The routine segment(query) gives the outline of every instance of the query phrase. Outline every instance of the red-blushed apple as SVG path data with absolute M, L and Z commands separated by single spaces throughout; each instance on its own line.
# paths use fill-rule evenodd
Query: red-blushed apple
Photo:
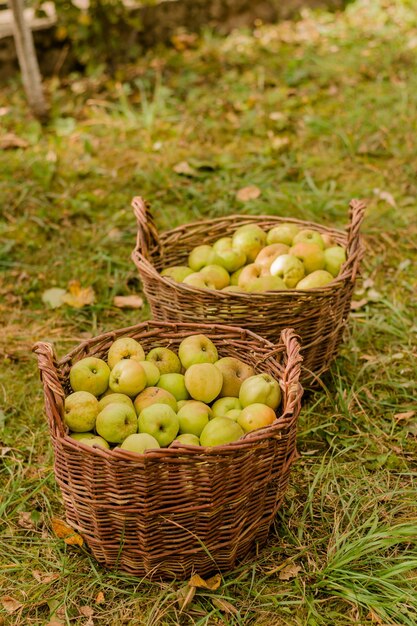
M 270 407 L 261 403 L 255 403 L 244 407 L 237 420 L 237 422 L 245 432 L 249 432 L 253 430 L 258 429 L 271 424 L 275 421 L 276 417 L 275 411 Z
M 238 282 L 238 286 L 246 290 L 251 282 L 255 279 L 260 277 L 262 274 L 262 268 L 254 263 L 245 266 L 239 276 Z
M 183 281 L 182 280 L 183 284 L 187 285 L 201 289 L 205 289 L 216 290 L 216 286 L 210 281 L 208 277 L 201 274 L 201 272 L 196 272 L 186 277 Z
M 70 372 L 70 383 L 74 392 L 79 391 L 86 391 L 91 393 L 95 396 L 99 396 L 107 390 L 109 381 L 110 371 L 109 367 L 106 362 L 101 359 L 94 357 L 86 357 L 72 365 Z
M 232 239 L 232 247 L 237 250 L 245 254 L 248 262 L 253 262 L 260 251 L 266 244 L 266 234 L 257 224 L 250 224 L 239 227 L 234 233 Z
M 247 291 L 250 293 L 287 290 L 288 288 L 286 284 L 283 279 L 278 276 L 264 275 L 251 281 L 247 287 Z
M 243 429 L 233 420 L 226 417 L 216 417 L 209 421 L 209 422 L 205 427 L 200 436 L 200 445 L 206 447 L 210 447 L 228 444 L 237 440 L 244 435 Z
M 145 360 L 140 362 L 140 366 L 141 365 L 145 372 L 147 382 L 146 387 L 154 386 L 158 383 L 160 376 L 160 372 L 158 368 L 154 362 Z
M 146 357 L 146 360 L 154 363 L 158 367 L 160 374 L 173 373 L 181 373 L 181 364 L 179 359 L 177 355 L 173 351 L 168 348 L 162 347 L 157 347 L 150 350 Z
M 196 401 L 190 401 L 180 409 L 177 414 L 179 421 L 179 432 L 182 434 L 188 433 L 199 437 L 204 427 L 212 416 L 212 411 L 209 406 L 208 406 L 202 402 Z
M 196 446 L 200 446 L 200 444 L 199 437 L 190 433 L 184 433 L 182 434 L 177 436 L 175 440 L 173 441 L 171 445 L 172 445 L 176 442 L 178 442 L 182 444 Z
M 213 244 L 213 250 L 217 253 L 224 251 L 224 250 L 228 250 L 232 248 L 232 237 L 223 237 L 219 239 Z
M 273 261 L 280 255 L 287 254 L 289 250 L 289 246 L 280 243 L 276 243 L 267 246 L 260 251 L 255 260 L 255 264 L 262 268 L 262 274 L 269 274 L 270 267 Z
M 238 397 L 241 385 L 244 380 L 255 374 L 253 367 L 235 357 L 224 357 L 215 362 L 215 366 L 219 369 L 223 377 L 223 384 L 220 393 L 220 397 Z
M 138 420 L 134 409 L 123 403 L 114 403 L 106 406 L 98 415 L 96 421 L 96 432 L 109 443 L 120 443 L 129 435 L 137 432 L 138 426 Z
M 103 437 L 99 436 L 95 436 L 91 438 L 90 437 L 86 438 L 80 439 L 80 442 L 88 446 L 94 447 L 96 446 L 105 449 L 110 449 L 110 445 L 109 444 Z
M 218 252 L 218 264 L 219 264 L 230 273 L 232 273 L 243 267 L 246 261 L 246 256 L 243 252 L 230 248 Z
M 137 415 L 139 416 L 142 410 L 147 407 L 157 403 L 160 404 L 165 404 L 171 407 L 176 412 L 178 408 L 177 402 L 174 396 L 169 392 L 164 389 L 156 387 L 148 387 L 137 396 L 134 401 L 134 405 Z
M 223 382 L 223 376 L 219 369 L 214 364 L 208 363 L 198 363 L 190 366 L 185 373 L 185 385 L 190 395 L 193 399 L 201 401 L 207 404 L 213 401 L 219 394 L 222 388 Z
M 186 266 L 171 266 L 173 267 L 166 268 L 161 272 L 161 276 L 166 278 L 170 278 L 176 282 L 182 282 L 185 277 L 193 273 L 193 271 L 190 267 Z
M 101 398 L 98 404 L 99 406 L 99 411 L 109 404 L 116 403 L 114 402 L 121 403 L 125 403 L 133 408 L 133 404 L 132 399 L 128 396 L 124 394 L 112 392 L 112 393 L 106 395 Z
M 166 447 L 174 440 L 178 433 L 179 429 L 179 420 L 176 413 L 172 408 L 165 404 L 154 404 L 142 410 L 138 419 L 138 428 L 140 433 L 147 433 L 153 436 L 158 442 L 161 447 Z
M 325 262 L 324 252 L 320 247 L 313 243 L 303 242 L 299 242 L 292 247 L 289 253 L 299 259 L 303 264 L 305 269 L 305 273 L 308 274 L 314 271 L 324 268 Z
M 96 418 L 99 412 L 99 403 L 96 397 L 89 392 L 83 391 L 78 391 L 66 396 L 64 403 L 64 421 L 71 431 L 78 432 L 83 432 L 92 430 L 95 426 Z
M 272 228 L 268 231 L 267 238 L 267 244 L 269 245 L 277 243 L 284 244 L 291 247 L 294 237 L 298 234 L 299 230 L 297 224 L 287 223 L 281 223 L 276 226 Z
M 200 270 L 200 275 L 206 280 L 210 283 L 214 285 L 216 289 L 221 289 L 230 284 L 230 276 L 225 268 L 218 264 L 212 264 L 207 266 L 206 266 Z
M 296 257 L 289 254 L 285 254 L 276 258 L 273 262 L 270 269 L 271 275 L 279 277 L 289 289 L 294 288 L 299 281 L 304 277 L 305 271 L 303 263 Z
M 325 286 L 335 279 L 328 271 L 322 270 L 318 270 L 313 272 L 304 278 L 297 284 L 296 289 L 299 290 L 307 290 L 321 287 Z
M 239 395 L 239 399 L 243 408 L 249 405 L 257 403 L 265 404 L 275 410 L 279 405 L 281 400 L 281 391 L 278 383 L 269 373 L 261 373 L 248 378 L 242 383 Z
M 138 361 L 131 359 L 124 359 L 118 361 L 111 371 L 109 381 L 109 386 L 114 392 L 124 394 L 133 397 L 142 391 L 146 386 L 147 382 L 146 375 L 144 370 Z
M 346 252 L 344 248 L 340 246 L 336 246 L 325 249 L 324 253 L 325 261 L 325 265 L 324 269 L 330 273 L 335 277 L 339 274 L 341 267 L 346 260 Z
M 145 353 L 139 342 L 132 338 L 126 337 L 122 337 L 115 340 L 110 347 L 108 353 L 108 364 L 111 370 L 113 369 L 118 362 L 124 359 L 130 359 L 138 361 L 141 361 L 145 359 Z
M 217 361 L 218 357 L 217 349 L 214 343 L 207 337 L 203 334 L 197 334 L 193 335 L 190 335 L 181 341 L 178 350 L 178 355 L 184 369 L 188 369 L 192 365 L 198 363 L 213 363 Z
M 166 374 L 162 374 L 158 382 L 157 386 L 169 392 L 174 396 L 177 401 L 189 399 L 189 394 L 185 386 L 184 375 L 177 373 L 170 373 Z
M 188 258 L 188 264 L 193 272 L 199 272 L 202 268 L 206 266 L 217 262 L 217 255 L 212 246 L 206 245 L 201 245 L 194 248 L 191 252 Z
M 135 433 L 130 435 L 124 440 L 120 446 L 120 448 L 126 450 L 134 452 L 140 454 L 144 454 L 145 450 L 152 449 L 157 449 L 161 447 L 155 437 L 147 433 Z
M 238 398 L 239 397 L 222 397 L 217 400 L 213 403 L 212 408 L 213 417 L 225 417 L 227 412 L 233 409 L 242 410 L 242 406 Z
M 322 241 L 323 239 L 324 247 L 325 249 L 336 246 L 337 244 L 332 235 L 328 233 L 321 233 Z
M 324 247 L 324 243 L 320 233 L 317 231 L 310 229 L 301 229 L 293 239 L 293 245 L 303 242 L 306 243 L 313 243 L 319 246 L 323 251 Z

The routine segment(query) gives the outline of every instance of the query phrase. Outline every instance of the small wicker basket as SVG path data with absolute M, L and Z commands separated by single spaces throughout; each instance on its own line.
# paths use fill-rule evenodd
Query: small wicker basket
M 283 328 L 294 328 L 301 338 L 303 360 L 302 383 L 314 384 L 319 376 L 329 368 L 337 353 L 347 322 L 354 285 L 363 251 L 359 233 L 361 223 L 364 217 L 365 205 L 362 201 L 352 200 L 350 204 L 349 223 L 346 232 L 325 227 L 315 223 L 272 216 L 233 215 L 216 219 L 209 219 L 183 225 L 159 235 L 147 204 L 141 197 L 135 197 L 132 203 L 138 226 L 137 243 L 132 255 L 143 285 L 154 319 L 231 324 L 248 329 L 276 343 Z M 197 288 L 162 277 L 159 273 L 164 267 L 187 264 L 188 253 L 195 247 L 204 243 L 214 243 L 218 238 L 231 235 L 238 227 L 248 224 L 257 224 L 266 231 L 282 222 L 294 223 L 303 228 L 312 228 L 322 233 L 329 233 L 336 242 L 346 247 L 347 259 L 338 277 L 324 287 L 303 291 L 291 290 L 249 294 L 217 291 Z
M 52 344 L 38 342 L 34 347 L 44 388 L 45 408 L 55 455 L 55 475 L 63 497 L 68 523 L 81 534 L 97 560 L 103 565 L 136 575 L 163 578 L 184 578 L 195 572 L 204 575 L 233 568 L 237 562 L 266 541 L 269 529 L 281 504 L 289 476 L 290 467 L 296 456 L 296 426 L 301 404 L 302 389 L 299 383 L 301 362 L 298 340 L 293 330 L 283 330 L 278 346 L 248 331 L 234 327 L 148 321 L 135 326 L 104 334 L 81 344 L 57 363 Z M 252 365 L 256 371 L 267 371 L 279 381 L 283 399 L 276 421 L 271 426 L 249 433 L 234 443 L 213 448 L 194 447 L 181 444 L 139 455 L 119 448 L 108 450 L 89 447 L 69 437 L 63 418 L 64 396 L 70 392 L 69 373 L 72 364 L 82 358 L 93 355 L 105 359 L 111 343 L 118 337 L 127 336 L 138 339 L 146 351 L 158 345 L 177 349 L 183 338 L 194 333 L 204 333 L 215 343 L 220 356 L 235 356 Z

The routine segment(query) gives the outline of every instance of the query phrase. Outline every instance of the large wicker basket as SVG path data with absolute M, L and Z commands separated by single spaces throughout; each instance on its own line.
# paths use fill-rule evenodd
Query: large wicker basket
M 137 244 L 131 256 L 138 269 L 154 319 L 167 320 L 214 322 L 218 324 L 231 324 L 248 329 L 274 342 L 278 341 L 281 330 L 288 327 L 293 328 L 301 336 L 303 361 L 302 382 L 312 384 L 327 370 L 335 357 L 347 322 L 354 285 L 363 251 L 359 231 L 364 216 L 365 204 L 358 200 L 351 200 L 349 211 L 349 224 L 345 232 L 309 222 L 272 216 L 233 215 L 216 219 L 209 219 L 183 225 L 159 235 L 147 204 L 141 197 L 135 197 L 132 204 L 138 223 Z M 203 243 L 212 243 L 220 237 L 229 236 L 240 226 L 255 223 L 267 230 L 283 222 L 292 222 L 302 227 L 315 229 L 322 233 L 328 233 L 347 249 L 347 259 L 338 277 L 327 286 L 306 291 L 292 290 L 248 294 L 244 293 L 215 291 L 197 288 L 160 276 L 159 272 L 165 267 L 187 263 L 187 257 L 192 248 Z
M 162 578 L 185 577 L 194 572 L 204 575 L 217 571 L 227 571 L 256 547 L 263 544 L 282 500 L 289 476 L 290 467 L 297 454 L 295 441 L 302 391 L 299 380 L 301 362 L 298 340 L 293 330 L 283 330 L 278 346 L 250 332 L 236 327 L 159 322 L 149 321 L 135 326 L 104 334 L 81 344 L 57 363 L 52 344 L 38 343 L 34 346 L 44 387 L 45 405 L 55 456 L 55 476 L 62 493 L 68 523 L 81 534 L 95 557 L 101 564 L 140 576 L 156 576 Z M 220 356 L 236 356 L 255 367 L 256 371 L 267 371 L 280 382 L 283 399 L 276 421 L 271 426 L 249 433 L 235 443 L 211 448 L 178 445 L 140 455 L 118 448 L 107 450 L 89 447 L 69 437 L 62 419 L 64 396 L 71 391 L 68 380 L 70 367 L 79 359 L 93 355 L 106 359 L 109 347 L 116 337 L 128 336 L 139 340 L 146 351 L 156 346 L 177 348 L 184 337 L 194 333 L 205 333 L 216 345 Z

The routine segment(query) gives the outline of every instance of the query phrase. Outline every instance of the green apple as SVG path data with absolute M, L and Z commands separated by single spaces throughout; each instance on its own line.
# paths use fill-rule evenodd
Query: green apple
M 111 443 L 120 443 L 129 435 L 137 432 L 138 424 L 137 417 L 134 409 L 123 403 L 113 403 L 106 406 L 98 415 L 96 421 L 96 432 L 107 441 Z
M 237 397 L 222 397 L 217 400 L 213 403 L 212 408 L 213 417 L 222 417 L 226 416 L 227 412 L 231 410 L 242 410 L 242 405 Z
M 346 252 L 344 248 L 340 246 L 333 246 L 335 247 L 330 247 L 324 250 L 325 264 L 324 269 L 330 273 L 335 277 L 339 274 L 341 267 L 346 261 Z
M 215 285 L 215 289 L 221 289 L 226 286 L 230 284 L 230 277 L 226 269 L 220 265 L 214 264 L 206 266 L 200 271 L 200 275 L 211 284 Z
M 177 436 L 173 443 L 178 442 L 186 445 L 199 446 L 200 446 L 200 444 L 199 437 L 190 433 L 185 433 L 178 436 Z
M 255 264 L 262 268 L 262 274 L 268 274 L 272 263 L 278 256 L 282 255 L 287 254 L 289 250 L 289 246 L 281 243 L 276 243 L 267 246 L 260 251 L 255 260 Z
M 160 372 L 158 368 L 154 362 L 145 360 L 139 362 L 145 372 L 147 382 L 145 386 L 154 386 L 158 383 L 160 376 Z
M 230 273 L 234 272 L 241 268 L 245 264 L 246 260 L 246 255 L 242 252 L 232 248 L 224 250 L 217 253 L 219 258 L 218 263 Z
M 121 337 L 113 342 L 108 352 L 108 364 L 111 370 L 112 370 L 117 363 L 122 360 L 125 359 L 140 361 L 145 360 L 145 353 L 139 342 L 132 338 L 126 337 Z
M 246 290 L 251 282 L 258 278 L 262 275 L 262 268 L 254 263 L 245 266 L 239 276 L 238 281 L 238 286 Z
M 235 231 L 232 238 L 232 247 L 237 250 L 245 254 L 248 262 L 253 262 L 260 251 L 266 245 L 266 233 L 258 226 L 254 224 L 251 224 L 242 226 Z
M 98 404 L 99 406 L 99 411 L 109 404 L 116 403 L 114 402 L 120 403 L 124 403 L 133 408 L 133 403 L 130 397 L 124 394 L 112 392 L 112 393 L 106 395 L 101 398 Z
M 110 445 L 109 444 L 103 437 L 99 436 L 93 436 L 95 437 L 91 437 L 80 439 L 80 442 L 88 446 L 94 447 L 95 446 L 105 449 L 110 449 Z
M 334 239 L 333 236 L 328 233 L 321 233 L 322 240 L 323 240 L 325 250 L 327 248 L 333 247 L 337 245 L 337 243 Z
M 200 445 L 210 447 L 228 444 L 237 440 L 244 435 L 243 429 L 233 420 L 226 417 L 215 417 L 205 427 L 200 436 Z
M 288 288 L 286 284 L 283 279 L 278 276 L 264 275 L 251 281 L 247 287 L 247 291 L 250 293 L 260 292 L 273 291 L 287 290 Z
M 78 391 L 66 396 L 64 403 L 64 421 L 71 431 L 78 432 L 83 432 L 91 430 L 94 428 L 97 416 L 99 412 L 99 403 L 97 399 L 92 393 L 84 391 Z
M 291 247 L 294 237 L 298 234 L 299 230 L 297 224 L 287 223 L 281 223 L 269 230 L 267 236 L 267 244 L 269 245 L 277 243 L 284 244 Z
M 213 244 L 213 250 L 217 253 L 227 250 L 232 248 L 232 237 L 223 237 L 219 239 Z
M 225 413 L 224 417 L 226 417 L 235 421 L 237 421 L 237 420 L 241 413 L 242 409 L 231 409 Z
M 240 389 L 239 398 L 243 408 L 255 403 L 261 403 L 267 405 L 273 409 L 275 409 L 279 406 L 281 399 L 281 391 L 278 383 L 269 373 L 262 373 L 248 378 L 243 382 Z
M 173 266 L 165 269 L 161 273 L 162 277 L 170 278 L 179 283 L 183 281 L 185 277 L 193 273 L 193 271 L 190 267 L 186 266 Z
M 323 251 L 324 247 L 324 243 L 320 233 L 317 231 L 310 229 L 303 229 L 293 238 L 293 245 L 303 242 L 306 243 L 313 243 L 319 246 Z
M 272 264 L 270 270 L 272 276 L 276 276 L 283 280 L 285 284 L 289 289 L 294 288 L 299 281 L 304 277 L 305 271 L 303 263 L 295 256 L 288 254 L 277 257 Z
M 194 248 L 191 252 L 188 258 L 188 264 L 193 272 L 199 272 L 202 268 L 206 266 L 217 262 L 217 255 L 214 249 L 209 245 L 201 245 Z
M 179 359 L 177 355 L 173 351 L 168 348 L 162 347 L 157 347 L 150 350 L 146 357 L 146 360 L 154 363 L 158 367 L 160 374 L 173 373 L 181 373 L 181 364 Z
M 176 412 L 178 409 L 177 402 L 174 396 L 169 392 L 164 389 L 156 387 L 148 387 L 137 396 L 134 401 L 134 406 L 138 417 L 143 409 L 154 404 L 165 404 L 171 407 Z
M 74 392 L 79 391 L 86 391 L 91 393 L 95 396 L 99 396 L 104 393 L 107 389 L 109 381 L 110 371 L 109 366 L 101 359 L 94 357 L 86 357 L 77 362 L 71 367 L 70 374 L 70 383 Z
M 188 433 L 195 435 L 199 437 L 203 429 L 211 418 L 212 416 L 212 412 L 211 408 L 202 402 L 196 401 L 190 401 L 179 410 L 177 415 L 179 420 L 179 431 L 181 434 Z
M 273 423 L 276 419 L 275 411 L 270 407 L 261 403 L 254 403 L 243 408 L 239 417 L 238 416 L 237 422 L 242 428 L 246 432 L 265 427 Z
M 138 419 L 139 433 L 147 433 L 153 436 L 158 442 L 161 447 L 168 446 L 174 440 L 178 433 L 179 427 L 179 420 L 174 410 L 166 404 L 154 404 L 142 410 Z
M 253 367 L 242 361 L 234 357 L 224 357 L 215 362 L 216 368 L 222 373 L 223 379 L 223 384 L 220 393 L 220 397 L 238 397 L 241 385 L 244 380 L 256 374 Z
M 178 351 L 178 355 L 184 369 L 188 369 L 192 365 L 198 363 L 213 363 L 217 361 L 218 357 L 217 348 L 211 340 L 203 334 L 197 334 L 193 335 L 190 335 L 181 341 Z
M 318 270 L 311 273 L 299 282 L 296 287 L 299 290 L 308 290 L 313 288 L 317 288 L 325 286 L 329 283 L 334 280 L 334 277 L 328 272 L 324 270 Z
M 245 293 L 245 290 L 242 288 L 236 285 L 230 285 L 228 286 L 227 286 L 221 290 L 222 292 L 239 293 Z
M 169 392 L 174 396 L 177 401 L 189 399 L 189 395 L 185 385 L 184 375 L 177 373 L 169 373 L 167 374 L 162 374 L 157 385 L 160 388 L 164 389 Z
M 299 259 L 303 263 L 306 275 L 307 274 L 320 269 L 324 269 L 325 263 L 325 259 L 324 252 L 317 244 L 305 242 L 299 242 L 290 249 L 290 254 Z
M 160 448 L 158 441 L 151 435 L 147 433 L 135 433 L 128 436 L 122 443 L 120 447 L 122 449 L 138 453 L 139 454 L 143 454 L 145 450 L 152 449 L 156 449 Z
M 88 431 L 90 432 L 70 432 L 69 435 L 71 439 L 78 440 L 94 438 L 97 436 L 94 432 Z
M 144 370 L 138 361 L 131 359 L 124 359 L 118 361 L 111 371 L 109 382 L 109 386 L 114 392 L 124 394 L 132 397 L 137 395 L 139 393 L 146 387 L 147 381 L 146 375 Z
M 206 289 L 215 290 L 216 288 L 214 284 L 209 280 L 207 276 L 203 276 L 200 272 L 195 272 L 185 278 L 182 282 L 187 285 L 201 289 Z
M 239 278 L 244 268 L 245 267 L 243 267 L 238 270 L 232 273 L 230 277 L 230 285 L 233 286 L 238 286 Z
M 223 382 L 223 376 L 219 369 L 212 363 L 197 363 L 189 367 L 185 373 L 185 384 L 188 391 L 193 399 L 201 401 L 208 404 L 214 400 L 219 394 L 222 388 Z

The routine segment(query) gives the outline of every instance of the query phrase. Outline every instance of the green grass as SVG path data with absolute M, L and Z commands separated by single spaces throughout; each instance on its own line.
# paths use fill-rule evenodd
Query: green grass
M 417 506 L 416 502 L 417 414 L 401 420 L 394 415 L 416 410 L 416 246 L 417 227 L 415 153 L 417 108 L 416 17 L 411 0 L 359 0 L 341 14 L 308 13 L 298 22 L 262 26 L 253 33 L 239 31 L 223 39 L 206 31 L 195 48 L 182 51 L 158 48 L 131 65 L 119 68 L 116 77 L 75 75 L 45 81 L 53 112 L 50 124 L 44 130 L 30 117 L 19 81 L 5 84 L 0 94 L 0 130 L 26 139 L 28 148 L 0 152 L 0 358 L 0 583 L 1 595 L 14 597 L 22 606 L 9 615 L 0 601 L 0 623 L 17 625 L 66 624 L 221 625 L 292 625 L 296 626 L 397 624 L 414 626 L 417 622 Z M 51 533 L 51 516 L 63 516 L 61 497 L 53 479 L 51 446 L 43 413 L 43 398 L 31 346 L 37 340 L 52 340 L 60 356 L 85 338 L 147 318 L 149 311 L 124 311 L 113 307 L 113 296 L 137 293 L 142 287 L 130 259 L 136 232 L 129 200 L 138 193 L 150 200 L 158 227 L 163 230 L 205 216 L 219 216 L 238 211 L 287 215 L 339 226 L 346 224 L 348 201 L 353 197 L 367 197 L 368 209 L 363 229 L 367 250 L 362 272 L 366 282 L 355 297 L 368 302 L 352 314 L 345 344 L 320 389 L 306 394 L 297 441 L 301 457 L 293 468 L 290 486 L 267 548 L 223 578 L 219 591 L 199 591 L 181 612 L 186 583 L 153 583 L 102 570 L 83 548 L 68 547 Z M 83 309 L 48 309 L 42 302 L 42 292 L 54 286 L 65 288 L 72 278 L 95 289 L 97 303 Z M 235 198 L 237 189 L 256 184 L 262 192 L 258 199 L 241 205 Z M 183 160 L 195 169 L 192 178 L 177 174 L 173 168 Z M 294 577 L 283 581 L 279 574 L 286 565 L 298 566 Z M 105 602 L 95 602 L 100 591 Z

